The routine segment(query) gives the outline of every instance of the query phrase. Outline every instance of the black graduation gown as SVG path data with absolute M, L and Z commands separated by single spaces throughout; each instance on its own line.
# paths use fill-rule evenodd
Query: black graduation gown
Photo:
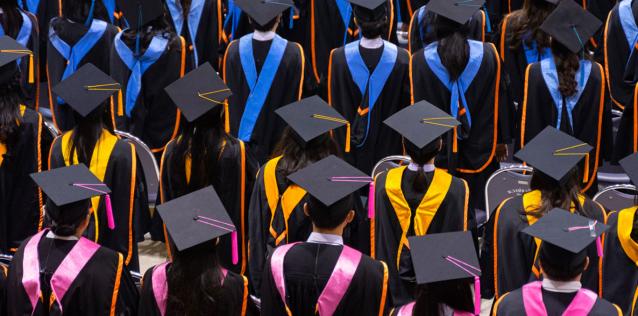
M 56 94 L 52 90 L 62 79 L 63 74 L 67 65 L 67 61 L 53 45 L 50 39 L 45 43 L 48 47 L 47 52 L 46 67 L 48 82 L 48 92 L 49 104 L 52 115 L 53 122 L 60 130 L 65 131 L 72 129 L 75 125 L 72 108 L 65 104 L 58 104 L 58 99 Z M 105 73 L 109 75 L 109 62 L 110 58 L 109 53 L 111 49 L 114 36 L 118 33 L 118 28 L 108 23 L 102 36 L 80 61 L 76 66 L 76 70 L 89 62 Z M 88 32 L 89 28 L 82 23 L 77 23 L 61 18 L 54 18 L 50 25 L 52 29 L 57 29 L 56 34 L 65 42 L 72 47 Z M 47 34 L 44 38 L 49 38 L 48 33 L 43 34 Z
M 624 78 L 625 68 L 630 55 L 631 49 L 622 26 L 619 14 L 619 4 L 617 4 L 610 13 L 606 21 L 604 32 L 604 52 L 605 68 L 611 100 L 616 108 L 623 109 L 630 106 L 633 102 L 633 85 L 624 82 Z M 638 1 L 631 1 L 631 10 L 633 14 L 633 18 L 636 20 L 638 16 Z
M 525 315 L 525 310 L 523 300 L 522 290 L 518 289 L 504 295 L 495 305 L 492 315 L 497 316 L 506 316 Z M 547 310 L 548 315 L 561 315 L 567 308 L 575 296 L 577 292 L 569 293 L 563 293 L 551 292 L 543 289 L 542 294 L 543 302 Z M 593 316 L 610 316 L 615 315 L 622 316 L 621 312 L 616 306 L 601 298 L 597 298 L 596 302 L 588 315 Z
M 138 300 L 138 292 L 126 266 L 125 267 L 123 255 L 101 246 L 94 255 L 87 263 L 70 286 L 62 301 L 63 307 L 61 312 L 56 302 L 47 310 L 51 290 L 49 284 L 52 274 L 78 241 L 59 240 L 43 237 L 38 246 L 38 257 L 41 267 L 45 272 L 40 278 L 40 284 L 46 306 L 39 299 L 33 315 L 62 315 L 62 310 L 67 315 L 128 315 L 136 315 Z M 7 279 L 5 296 L 6 308 L 4 315 L 31 315 L 31 304 L 22 284 L 24 249 L 30 237 L 21 246 L 12 261 Z
M 329 95 L 328 102 L 351 123 L 351 152 L 346 155 L 346 160 L 365 173 L 370 174 L 375 164 L 381 159 L 390 155 L 402 153 L 401 136 L 392 129 L 383 123 L 384 120 L 410 104 L 409 81 L 409 54 L 404 49 L 397 47 L 397 56 L 392 70 L 376 101 L 372 106 L 372 110 L 367 106 L 369 95 L 369 88 L 366 88 L 366 93 L 362 94 L 354 80 L 348 65 L 345 52 L 345 47 L 341 47 L 331 52 L 331 58 L 328 89 Z M 363 48 L 359 44 L 359 52 L 371 75 L 379 64 L 384 48 L 369 49 Z M 342 128 L 336 131 L 336 141 L 344 145 L 346 128 Z
M 142 76 L 141 89 L 133 107 L 129 118 L 122 109 L 112 109 L 117 130 L 128 131 L 140 138 L 155 153 L 158 160 L 166 144 L 177 135 L 179 130 L 180 112 L 164 89 L 166 87 L 180 78 L 185 74 L 186 60 L 186 48 L 184 39 L 172 33 L 163 33 L 168 42 L 165 50 L 156 62 L 150 66 Z M 111 51 L 110 69 L 112 78 L 123 86 L 124 99 L 126 99 L 126 90 L 131 72 L 114 47 Z M 129 49 L 134 52 L 135 42 L 122 38 L 122 40 Z M 151 41 L 146 42 L 142 41 L 140 49 L 140 55 L 145 53 Z M 127 29 L 122 33 L 129 33 Z
M 223 19 L 222 12 L 222 5 L 221 0 L 207 0 L 189 1 L 191 8 L 193 3 L 198 2 L 202 2 L 200 19 L 195 31 L 195 37 L 191 34 L 189 26 L 190 16 L 184 17 L 183 3 L 187 1 L 181 0 L 166 0 L 165 5 L 167 9 L 167 19 L 171 24 L 173 32 L 178 33 L 176 27 L 173 16 L 183 18 L 183 24 L 180 35 L 185 39 L 188 48 L 187 67 L 187 71 L 191 70 L 202 64 L 209 62 L 216 70 L 219 69 L 220 57 L 220 49 L 219 45 L 221 36 Z M 196 10 L 190 10 L 195 17 Z M 195 53 L 197 54 L 197 64 L 196 62 Z M 195 45 L 193 45 L 193 36 L 194 40 Z
M 228 310 L 226 315 L 233 315 L 241 316 L 254 314 L 254 307 L 248 293 L 248 280 L 243 276 L 228 271 L 223 281 L 223 286 L 218 290 L 223 293 L 220 298 L 222 303 Z M 143 277 L 142 287 L 140 291 L 140 300 L 137 315 L 142 316 L 162 316 L 156 302 L 153 290 L 153 269 L 156 267 L 151 267 L 146 272 Z M 166 268 L 169 269 L 170 263 Z
M 278 34 L 290 41 L 298 43 L 302 45 L 302 47 L 306 47 L 309 40 L 308 32 L 310 16 L 309 7 L 310 0 L 293 0 L 296 10 L 288 9 L 282 13 L 282 20 L 277 31 Z M 290 23 L 292 18 L 292 24 Z
M 503 18 L 507 15 L 514 11 L 522 8 L 524 0 L 486 0 L 485 6 L 489 14 L 492 25 L 500 25 Z
M 541 63 L 535 63 L 529 66 L 529 70 L 525 79 L 525 91 L 524 100 L 519 112 L 519 127 L 521 131 L 517 139 L 517 147 L 521 148 L 549 125 L 558 128 L 595 148 L 589 154 L 588 181 L 583 184 L 583 191 L 596 190 L 596 174 L 598 166 L 602 164 L 602 159 L 609 159 L 612 146 L 611 110 L 606 101 L 603 68 L 598 63 L 592 62 L 590 75 L 586 85 L 572 112 L 572 119 L 574 126 L 570 126 L 566 106 L 565 106 L 561 115 L 561 125 L 557 126 L 558 112 L 541 70 Z M 576 79 L 580 81 L 580 69 L 576 73 Z M 581 169 L 582 174 L 587 170 Z
M 36 8 L 30 8 L 28 5 L 28 0 L 16 0 L 20 7 L 36 16 L 37 20 L 36 26 L 39 34 L 39 60 L 44 61 L 47 59 L 47 45 L 48 37 L 49 23 L 54 17 L 62 16 L 61 3 L 63 1 L 49 0 L 40 0 Z M 45 63 L 43 61 L 40 65 L 39 73 L 44 74 L 46 73 Z
M 433 20 L 436 15 L 426 10 L 421 16 L 420 14 L 421 6 L 415 10 L 409 23 L 408 36 L 408 50 L 413 53 L 419 50 L 428 44 L 436 40 L 436 36 L 434 32 Z M 486 41 L 486 13 L 482 10 L 477 10 L 467 23 L 468 33 L 468 38 L 479 41 Z
M 124 263 L 133 271 L 139 271 L 139 263 L 136 234 L 138 230 L 135 219 L 144 212 L 149 212 L 141 181 L 142 168 L 138 161 L 134 145 L 115 136 L 104 130 L 103 135 L 93 151 L 92 164 L 86 164 L 93 173 L 111 189 L 110 196 L 115 224 L 115 230 L 108 229 L 105 203 L 103 196 L 96 200 L 94 205 L 98 205 L 96 213 L 94 206 L 89 226 L 85 234 L 87 238 L 103 246 L 124 254 Z M 71 135 L 74 131 L 70 131 L 56 138 L 52 144 L 49 165 L 50 169 L 62 167 L 71 165 L 69 157 Z M 99 173 L 100 168 L 105 168 L 103 174 Z M 72 164 L 76 164 L 78 160 L 74 160 Z
M 260 164 L 265 163 L 271 155 L 286 125 L 274 112 L 278 108 L 297 101 L 302 97 L 305 67 L 304 53 L 302 47 L 298 43 L 288 42 L 270 89 L 256 121 L 250 139 L 244 139 L 250 151 Z M 230 132 L 233 136 L 238 137 L 238 132 L 248 97 L 251 93 L 243 70 L 239 49 L 239 39 L 231 42 L 224 57 L 224 69 L 223 74 L 224 80 L 233 93 L 228 100 L 228 108 L 230 116 Z M 258 75 L 268 54 L 272 41 L 258 41 L 253 39 L 252 43 L 255 65 Z
M 13 253 L 24 239 L 34 234 L 43 227 L 43 215 L 42 211 L 43 199 L 42 193 L 36 184 L 30 179 L 29 174 L 46 170 L 48 163 L 47 159 L 52 137 L 47 131 L 40 114 L 21 105 L 21 110 L 24 110 L 14 143 L 9 145 L 0 165 L 0 253 Z
M 603 264 L 603 282 L 602 297 L 618 305 L 626 315 L 638 314 L 638 242 L 631 238 L 632 231 L 635 234 L 638 218 L 636 214 L 637 207 L 633 207 L 619 212 L 614 212 L 608 216 L 607 223 L 610 227 L 605 237 L 605 242 Z
M 319 296 L 325 287 L 331 275 L 343 248 L 342 246 L 312 243 L 300 243 L 289 250 L 284 260 L 284 273 L 287 301 L 287 305 L 293 315 L 315 315 L 315 307 Z M 350 284 L 333 315 L 384 315 L 389 312 L 391 304 L 387 286 L 387 268 L 385 263 L 374 260 L 367 256 L 363 255 Z M 285 307 L 273 280 L 270 259 L 263 274 L 263 282 L 261 288 L 261 312 L 263 316 L 274 315 L 286 315 Z
M 502 75 L 500 59 L 493 44 L 489 43 L 483 43 L 483 58 L 475 78 L 467 88 L 465 95 L 472 118 L 472 124 L 468 137 L 463 140 L 458 139 L 458 153 L 453 155 L 457 170 L 450 171 L 468 182 L 471 194 L 470 203 L 470 208 L 481 208 L 484 204 L 484 197 L 483 190 L 488 177 L 499 167 L 495 157 L 496 144 L 508 144 L 512 137 L 512 129 L 514 118 L 514 111 L 506 102 L 504 83 L 501 79 Z M 450 105 L 451 93 L 430 68 L 425 59 L 424 50 L 420 50 L 411 57 L 411 69 L 412 103 L 425 100 L 447 112 L 450 113 Z M 444 136 L 443 148 L 436 161 L 437 167 L 449 169 L 448 162 L 448 156 L 453 138 L 451 132 Z
M 458 231 L 465 231 L 471 228 L 470 224 L 475 223 L 474 212 L 468 209 L 469 192 L 467 184 L 464 180 L 454 177 L 441 170 L 425 174 L 428 182 L 427 193 L 420 193 L 413 190 L 411 184 L 418 173 L 409 170 L 405 167 L 399 167 L 380 174 L 375 180 L 375 213 L 374 224 L 375 230 L 371 235 L 371 242 L 375 245 L 373 254 L 374 258 L 388 263 L 390 276 L 390 286 L 394 305 L 402 305 L 414 300 L 414 290 L 416 286 L 416 280 L 411 261 L 407 238 L 409 236 Z M 415 223 L 417 216 L 420 223 L 425 231 L 415 231 Z M 429 216 L 420 212 L 435 211 L 435 216 Z M 445 194 L 436 194 L 441 191 Z
M 497 299 L 507 292 L 515 290 L 530 281 L 538 279 L 537 274 L 539 270 L 535 263 L 537 247 L 534 238 L 520 232 L 530 225 L 528 217 L 522 213 L 524 209 L 535 210 L 540 204 L 540 191 L 532 191 L 523 195 L 505 200 L 491 217 L 487 225 L 481 260 L 482 275 L 481 279 L 482 291 L 482 297 L 487 298 L 495 297 Z M 597 256 L 596 244 L 592 243 L 587 249 L 590 262 L 589 268 L 583 273 L 582 282 L 584 287 L 598 293 L 600 278 L 599 272 L 602 265 L 602 259 Z M 602 223 L 605 221 L 605 212 L 602 206 L 586 197 L 581 195 L 579 198 L 587 214 L 593 214 L 592 218 Z M 529 218 L 533 218 L 530 214 Z
M 244 275 L 246 274 L 248 243 L 247 237 L 248 233 L 247 205 L 254 182 L 254 177 L 257 168 L 254 159 L 246 153 L 244 144 L 232 137 L 225 137 L 225 146 L 217 162 L 219 174 L 215 182 L 210 184 L 214 187 L 238 231 L 238 240 L 239 260 L 237 265 L 233 264 L 231 258 L 231 241 L 230 234 L 220 237 L 219 252 L 220 261 L 223 266 L 233 272 Z M 190 187 L 186 179 L 186 168 L 172 169 L 173 152 L 176 141 L 171 141 L 167 146 L 162 158 L 160 172 L 160 198 L 163 203 L 200 189 L 202 187 Z M 157 215 L 156 223 L 161 221 Z

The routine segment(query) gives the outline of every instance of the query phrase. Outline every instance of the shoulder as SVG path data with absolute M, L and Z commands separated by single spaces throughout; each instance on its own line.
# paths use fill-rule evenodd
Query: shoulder
M 222 151 L 220 155 L 220 159 L 225 160 L 231 160 L 240 159 L 246 156 L 246 150 L 245 143 L 238 139 L 230 135 L 226 135 L 222 138 L 225 143 L 224 143 Z
M 420 65 L 427 66 L 425 60 L 425 48 L 422 48 L 412 54 L 411 58 L 411 62 L 413 66 L 413 68 L 414 70 L 416 65 Z
M 505 222 L 505 223 L 514 221 L 516 219 L 520 222 L 520 218 L 519 214 L 523 211 L 523 196 L 516 196 L 507 199 L 502 202 L 496 209 L 494 215 L 499 224 Z
M 230 58 L 234 58 L 239 56 L 239 39 L 237 39 L 230 42 L 227 48 L 227 52 L 226 53 Z
M 603 221 L 606 216 L 606 212 L 603 206 L 597 202 L 592 200 L 588 197 L 586 197 L 585 202 L 583 206 L 592 216 L 594 218 Z
M 611 315 L 615 315 L 622 316 L 623 314 L 618 306 L 602 298 L 597 298 L 596 302 L 593 307 L 590 315 L 596 316 Z
M 224 287 L 228 288 L 244 290 L 245 286 L 247 286 L 248 281 L 246 277 L 228 270 L 224 281 Z
M 410 61 L 410 53 L 405 49 L 401 47 L 397 46 L 396 45 L 397 51 L 397 63 L 407 65 Z
M 524 306 L 522 300 L 522 289 L 518 289 L 504 294 L 495 302 L 493 309 L 493 315 L 525 315 Z
M 57 17 L 52 18 L 49 23 L 50 27 L 54 27 L 66 24 L 66 21 L 60 17 L 55 16 Z
M 367 255 L 362 254 L 358 269 L 363 272 L 366 278 L 372 278 L 372 280 L 376 280 L 383 281 L 387 276 L 388 268 L 385 262 L 378 260 L 373 259 Z
M 122 254 L 103 246 L 99 246 L 92 259 L 94 265 L 112 268 L 113 270 L 117 269 L 121 269 L 121 265 L 123 264 L 123 258 Z

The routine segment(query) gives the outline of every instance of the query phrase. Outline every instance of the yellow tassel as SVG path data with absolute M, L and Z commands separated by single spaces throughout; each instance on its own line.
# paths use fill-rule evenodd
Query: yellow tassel
M 351 140 L 351 128 L 350 123 L 347 123 L 346 126 L 346 131 L 345 148 L 345 152 L 348 153 L 350 152 Z
M 457 131 L 457 127 L 454 127 L 453 130 L 453 150 L 452 148 L 453 153 L 457 153 L 458 151 L 458 140 Z
M 118 90 L 118 106 L 117 115 L 121 117 L 122 116 L 124 115 L 124 111 L 123 96 L 122 89 Z
M 586 154 L 585 157 L 585 163 L 584 170 L 583 183 L 587 183 L 589 180 L 589 154 Z
M 230 133 L 230 129 L 229 114 L 228 101 L 224 102 L 224 107 L 225 125 L 224 124 L 226 133 Z
M 28 81 L 31 85 L 32 84 L 35 82 L 34 75 L 34 58 L 33 54 L 30 54 L 29 57 L 29 74 Z

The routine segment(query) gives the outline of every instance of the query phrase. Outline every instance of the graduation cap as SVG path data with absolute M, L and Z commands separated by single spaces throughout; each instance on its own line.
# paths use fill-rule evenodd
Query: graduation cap
M 94 110 L 115 93 L 118 92 L 118 103 L 121 107 L 122 101 L 121 85 L 116 81 L 92 64 L 89 63 L 84 65 L 68 78 L 58 84 L 53 88 L 53 92 L 63 99 L 67 104 L 82 116 L 85 117 Z
M 589 178 L 589 153 L 594 147 L 550 126 L 542 131 L 519 151 L 515 155 L 515 157 L 531 165 L 536 169 L 560 183 L 572 168 L 576 166 L 584 157 L 585 161 L 585 166 L 583 182 L 587 182 Z
M 431 0 L 427 6 L 428 10 L 456 22 L 460 24 L 465 24 L 473 15 L 477 11 L 485 4 L 485 0 Z
M 182 251 L 201 244 L 230 233 L 232 241 L 232 258 L 233 264 L 237 264 L 238 260 L 238 249 L 236 228 L 226 210 L 218 195 L 212 186 L 209 186 L 172 200 L 157 206 L 157 209 L 178 251 Z
M 262 26 L 267 24 L 288 8 L 294 7 L 292 0 L 235 0 L 234 4 L 238 6 L 241 10 L 250 16 L 250 18 L 258 24 Z
M 480 295 L 480 281 L 481 271 L 479 267 L 479 263 L 471 232 L 466 231 L 464 232 L 450 232 L 408 237 L 409 247 L 417 283 L 419 285 L 437 282 L 470 278 L 474 278 L 475 294 L 475 315 L 479 315 L 481 302 Z
M 0 37 L 0 66 L 2 71 L 0 74 L 0 82 L 5 82 L 13 78 L 18 69 L 17 67 L 17 63 L 9 64 L 25 56 L 29 56 L 29 66 L 28 83 L 34 83 L 34 59 L 32 51 L 31 51 L 7 35 Z
M 638 153 L 634 153 L 626 157 L 619 161 L 619 163 L 622 167 L 629 177 L 633 184 L 638 186 Z
M 225 99 L 232 95 L 231 91 L 217 74 L 211 65 L 207 62 L 190 72 L 180 79 L 167 86 L 165 90 L 190 123 L 219 105 L 225 105 Z
M 105 195 L 105 200 L 107 216 L 107 224 L 110 229 L 114 229 L 115 227 L 110 198 L 111 191 L 107 185 L 102 182 L 83 164 L 79 164 L 70 166 L 58 168 L 47 171 L 36 173 L 31 173 L 31 177 L 53 203 L 58 207 L 62 207 L 98 196 Z M 46 210 L 53 218 L 57 218 L 60 214 L 52 213 L 59 210 Z M 86 212 L 86 210 L 76 209 L 77 212 Z M 72 214 L 80 216 L 84 214 Z
M 425 101 L 421 101 L 405 108 L 386 119 L 384 123 L 399 133 L 411 143 L 420 149 L 428 145 L 450 130 L 461 124 L 461 123 L 444 111 Z
M 534 224 L 522 230 L 523 233 L 540 239 L 545 242 L 541 247 L 540 251 L 545 253 L 544 260 L 548 260 L 554 264 L 559 265 L 576 265 L 580 263 L 587 254 L 584 249 L 596 240 L 597 249 L 599 257 L 603 257 L 600 237 L 609 227 L 603 223 L 557 208 L 555 208 L 542 217 Z
M 379 20 L 386 16 L 387 12 L 387 0 L 348 0 L 353 6 L 353 10 L 357 19 L 365 21 L 374 21 Z
M 346 125 L 347 130 L 345 144 L 345 152 L 350 152 L 350 123 L 338 112 L 319 97 L 317 96 L 312 96 L 280 108 L 275 111 L 293 130 L 301 139 L 302 144 L 304 145 L 318 137 L 332 130 Z
M 542 24 L 540 28 L 554 39 L 558 41 L 574 53 L 577 53 L 584 49 L 585 44 L 596 32 L 602 24 L 595 16 L 583 8 L 574 1 L 561 1 L 558 5 Z
M 141 29 L 141 27 L 154 20 L 158 17 L 163 15 L 163 3 L 159 0 L 117 0 L 118 9 L 120 8 L 126 19 L 131 29 L 137 30 Z

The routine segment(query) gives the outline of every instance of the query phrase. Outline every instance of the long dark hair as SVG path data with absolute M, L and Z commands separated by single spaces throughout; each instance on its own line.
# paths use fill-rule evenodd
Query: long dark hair
M 216 239 L 179 252 L 171 241 L 172 264 L 168 267 L 166 274 L 167 278 L 168 292 L 166 311 L 166 315 L 228 315 L 228 301 L 224 300 L 224 293 L 222 289 L 223 276 L 217 253 Z
M 581 204 L 579 199 L 580 193 L 579 171 L 578 167 L 574 167 L 565 177 L 564 183 L 560 184 L 555 180 L 539 171 L 533 171 L 530 183 L 531 190 L 539 190 L 541 193 L 541 204 L 538 209 L 530 210 L 523 210 L 524 213 L 538 218 L 544 215 L 554 208 L 561 208 L 566 210 L 570 210 L 572 203 L 575 207 L 576 213 L 588 217 L 593 216 Z
M 435 28 L 435 32 L 438 43 L 437 51 L 443 65 L 446 69 L 452 81 L 456 80 L 464 70 L 469 58 L 469 44 L 467 43 L 468 35 L 467 26 L 462 25 L 444 17 L 437 15 L 434 22 Z
M 574 53 L 557 41 L 553 40 L 551 42 L 551 47 L 555 62 L 559 81 L 559 90 L 564 98 L 574 95 L 577 90 L 578 83 L 576 80 L 575 76 L 580 67 L 579 54 Z
M 282 135 L 273 152 L 273 157 L 282 156 L 278 164 L 278 171 L 281 171 L 283 176 L 287 176 L 313 163 L 331 155 L 339 155 L 339 149 L 329 133 L 326 133 L 314 139 L 303 146 L 299 137 L 290 127 L 286 127 Z
M 474 302 L 471 290 L 469 279 L 461 279 L 459 280 L 445 281 L 426 284 L 418 286 L 416 292 L 416 301 L 413 310 L 413 315 L 426 316 L 440 316 L 440 304 L 444 304 L 457 311 L 461 311 L 474 312 Z
M 70 153 L 69 157 L 73 157 L 77 152 L 78 162 L 86 164 L 88 166 L 90 163 L 93 151 L 104 129 L 114 135 L 113 127 L 110 123 L 111 119 L 110 112 L 107 107 L 108 99 L 85 117 L 83 117 L 75 111 L 73 114 L 76 125 L 72 131 Z
M 171 49 L 179 44 L 179 37 L 173 34 L 168 21 L 165 10 L 164 10 L 163 14 L 146 24 L 139 30 L 131 28 L 124 31 L 121 38 L 124 43 L 131 48 L 134 48 L 137 40 L 138 32 L 140 39 L 140 50 L 139 54 L 143 55 L 151 41 L 154 37 L 158 35 L 168 39 L 174 38 L 169 44 L 168 49 Z
M 22 19 L 16 0 L 8 0 L 0 2 L 0 7 L 2 10 L 2 17 L 1 21 L 0 21 L 5 32 L 7 34 L 14 36 L 19 32 L 20 26 L 20 22 Z
M 403 140 L 406 152 L 410 157 L 413 163 L 422 166 L 426 164 L 434 158 L 439 153 L 441 144 L 441 138 L 435 141 L 420 149 L 409 141 Z M 425 171 L 421 168 L 419 168 L 412 184 L 412 189 L 416 192 L 422 193 L 426 191 L 428 185 Z
M 510 23 L 509 27 L 511 31 L 511 35 L 509 39 L 511 49 L 516 49 L 524 43 L 529 46 L 535 41 L 539 50 L 550 46 L 550 36 L 540 29 L 541 25 L 556 6 L 548 1 L 529 0 L 525 0 L 522 9 L 512 12 L 509 19 Z
M 90 11 L 91 5 L 91 0 L 63 0 L 62 13 L 62 17 L 73 21 L 79 23 L 84 23 L 87 19 Z M 102 20 L 109 21 L 109 19 L 107 11 L 103 4 L 102 0 L 93 0 L 95 1 L 93 14 L 93 18 Z
M 13 65 L 0 67 L 0 71 L 15 71 L 13 77 L 4 83 L 0 83 L 0 142 L 6 144 L 8 153 L 10 151 L 12 146 L 16 140 L 16 135 L 22 120 L 19 107 L 23 99 L 22 96 L 18 76 L 17 68 L 15 68 L 15 61 Z M 13 67 L 13 69 L 9 69 L 8 67 Z

